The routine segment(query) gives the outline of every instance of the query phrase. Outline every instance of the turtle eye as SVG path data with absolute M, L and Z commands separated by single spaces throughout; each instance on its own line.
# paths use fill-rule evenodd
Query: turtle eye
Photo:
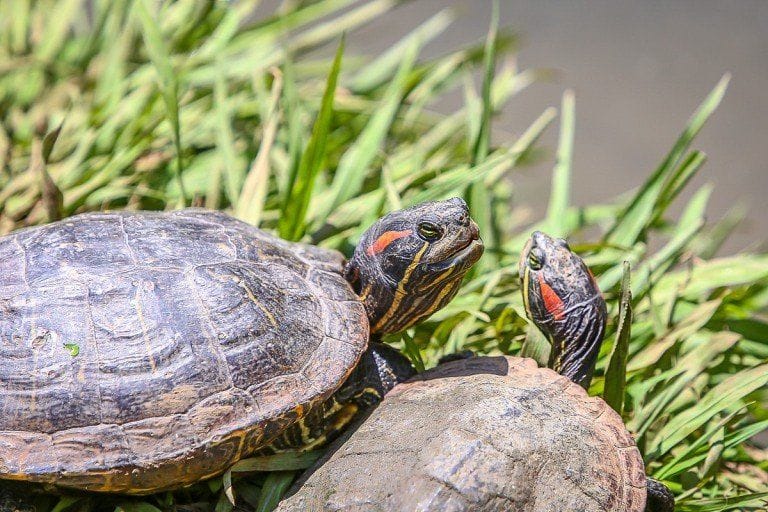
M 533 270 L 541 270 L 543 263 L 543 257 L 537 249 L 533 249 L 529 252 L 528 259 L 528 263 L 529 267 Z
M 420 237 L 427 241 L 435 241 L 441 238 L 442 233 L 439 227 L 434 224 L 430 222 L 423 222 L 418 225 L 418 233 Z

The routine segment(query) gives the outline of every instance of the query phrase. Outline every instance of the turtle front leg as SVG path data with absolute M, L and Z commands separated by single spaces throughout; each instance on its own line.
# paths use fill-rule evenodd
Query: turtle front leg
M 354 403 L 363 410 L 367 409 L 378 404 L 388 392 L 398 384 L 416 375 L 416 370 L 406 356 L 391 346 L 378 341 L 371 341 L 367 350 L 363 355 L 360 362 L 347 380 L 332 398 L 349 403 Z
M 395 348 L 377 341 L 372 341 L 358 364 L 343 385 L 327 400 L 315 406 L 301 419 L 289 427 L 264 450 L 268 452 L 295 451 L 305 451 L 326 445 L 354 422 L 374 408 L 393 387 L 415 375 L 416 371 L 408 359 Z

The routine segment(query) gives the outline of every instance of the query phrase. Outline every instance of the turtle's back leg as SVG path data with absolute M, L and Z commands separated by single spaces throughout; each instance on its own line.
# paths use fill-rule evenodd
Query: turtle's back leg
M 0 483 L 0 512 L 37 512 L 36 502 L 35 504 L 34 496 L 29 493 L 24 493 L 14 487 Z

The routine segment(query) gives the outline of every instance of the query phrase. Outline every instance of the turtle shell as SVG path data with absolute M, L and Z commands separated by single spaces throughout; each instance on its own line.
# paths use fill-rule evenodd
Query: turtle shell
M 259 449 L 305 413 L 308 407 L 329 397 L 346 378 L 368 344 L 368 322 L 362 305 L 342 275 L 343 257 L 335 251 L 286 242 L 219 212 L 185 210 L 171 213 L 128 212 L 78 215 L 57 223 L 19 231 L 0 239 L 0 478 L 46 483 L 87 490 L 141 494 L 184 485 L 221 473 L 239 459 Z
M 298 484 L 291 497 L 282 502 L 277 511 L 360 511 L 393 512 L 407 510 L 431 511 L 642 512 L 646 502 L 646 481 L 641 456 L 620 418 L 602 399 L 589 397 L 581 387 L 550 369 L 539 369 L 533 360 L 508 357 L 469 358 L 444 364 L 394 388 L 367 420 L 331 445 L 329 452 Z

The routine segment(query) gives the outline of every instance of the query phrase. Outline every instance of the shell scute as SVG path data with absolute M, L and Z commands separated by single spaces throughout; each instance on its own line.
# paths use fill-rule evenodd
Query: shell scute
M 4 431 L 0 437 L 0 472 L 4 475 L 8 475 L 18 478 L 24 472 L 22 468 L 35 467 L 41 472 L 54 473 L 58 472 L 59 468 L 58 462 L 53 453 L 50 437 L 22 431 Z M 35 446 L 39 449 L 30 449 L 29 446 Z
M 134 456 L 136 461 L 160 459 L 172 452 L 174 448 L 182 448 L 184 443 L 195 444 L 199 443 L 200 439 L 195 431 L 187 428 L 188 418 L 182 414 L 173 414 L 144 419 L 128 423 L 119 427 L 128 449 Z M 164 438 L 174 439 L 178 444 L 170 449 L 157 441 Z
M 341 302 L 348 301 L 352 301 L 357 302 L 357 297 L 351 294 L 343 277 L 340 274 L 312 268 L 308 273 L 308 281 L 316 287 L 317 293 L 333 301 L 337 301 Z
M 17 238 L 15 243 L 25 248 L 27 281 L 31 285 L 40 281 L 46 281 L 52 277 L 67 278 L 78 278 L 91 273 L 95 268 L 102 272 L 118 267 L 126 267 L 134 263 L 130 250 L 123 242 L 124 236 L 120 226 L 119 216 L 107 214 L 86 214 L 75 220 L 67 220 L 62 222 L 29 229 L 9 236 Z
M 334 321 L 340 316 L 351 315 L 358 316 L 366 314 L 363 305 L 357 302 L 333 302 L 329 301 L 323 303 L 324 312 L 324 332 L 326 336 L 338 341 L 343 344 L 349 340 L 361 337 L 367 338 L 369 334 L 369 327 L 367 322 L 360 322 L 356 323 L 348 322 L 343 323 Z
M 142 267 L 153 266 L 177 268 L 186 268 L 190 266 L 232 261 L 237 257 L 237 250 L 231 241 L 224 226 L 219 222 L 206 221 L 201 217 L 193 219 L 178 215 L 173 223 L 168 222 L 168 218 L 164 216 L 121 216 L 121 225 L 124 235 L 126 248 L 136 265 Z

